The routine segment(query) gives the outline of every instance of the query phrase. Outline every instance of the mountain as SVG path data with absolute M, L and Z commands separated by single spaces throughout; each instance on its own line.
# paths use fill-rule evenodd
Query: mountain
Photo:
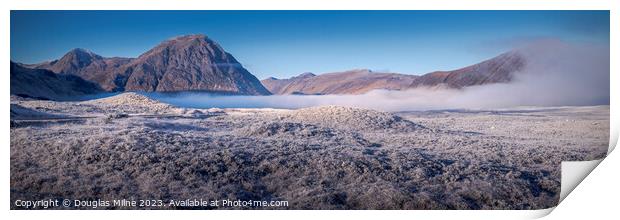
M 470 86 L 498 83 L 506 83 L 511 81 L 515 73 L 523 69 L 527 63 L 525 59 L 518 51 L 511 51 L 480 63 L 459 69 L 450 71 L 438 71 L 422 75 L 414 81 L 411 85 L 412 88 L 419 87 L 434 87 L 441 86 L 458 89 Z
M 305 73 L 298 76 L 287 79 L 268 78 L 261 81 L 268 90 L 275 94 L 362 94 L 375 89 L 402 90 L 408 88 L 418 76 L 392 73 L 380 73 L 365 69 L 360 69 L 342 72 L 328 73 L 319 75 L 315 75 L 311 73 Z
M 259 80 L 249 72 L 231 55 L 215 42 L 202 34 L 181 36 L 165 41 L 136 58 L 103 57 L 84 49 L 74 49 L 65 54 L 61 59 L 50 62 L 34 65 L 29 65 L 29 67 L 46 69 L 59 74 L 71 74 L 96 83 L 100 85 L 105 91 L 140 91 L 155 92 L 200 91 L 247 95 L 270 95 L 269 91 L 263 87 Z
M 362 94 L 375 89 L 403 90 L 421 87 L 461 89 L 465 87 L 488 84 L 510 82 L 516 73 L 522 70 L 526 64 L 526 60 L 522 54 L 516 51 L 511 51 L 474 65 L 451 71 L 438 71 L 425 74 L 420 76 L 391 73 L 376 73 L 369 70 L 354 70 L 343 72 L 329 73 L 318 75 L 307 73 L 287 79 L 268 78 L 261 81 L 266 88 L 275 94 Z
M 70 74 L 78 76 L 86 80 L 99 84 L 101 88 L 107 91 L 121 91 L 124 86 L 116 81 L 118 76 L 121 72 L 122 67 L 132 61 L 132 58 L 122 58 L 118 57 L 106 58 L 85 49 L 77 48 L 68 52 L 61 59 L 40 64 L 28 65 L 31 68 L 46 69 L 59 74 Z
M 77 76 L 68 74 L 57 74 L 51 71 L 43 69 L 32 69 L 13 62 L 10 62 L 10 94 L 19 96 L 39 99 L 60 100 L 71 100 L 84 95 L 95 94 L 104 91 L 96 84 L 85 80 Z
M 58 74 L 69 74 L 97 84 L 101 88 L 106 91 L 140 91 L 155 92 L 199 91 L 246 95 L 293 94 L 360 94 L 377 89 L 400 90 L 421 87 L 453 88 L 458 89 L 470 86 L 498 83 L 505 83 L 511 81 L 515 73 L 523 69 L 526 63 L 525 58 L 518 52 L 512 51 L 474 65 L 451 71 L 436 71 L 421 76 L 392 73 L 378 73 L 363 69 L 317 75 L 306 73 L 287 79 L 270 78 L 260 81 L 248 71 L 231 55 L 215 42 L 204 35 L 185 35 L 165 41 L 136 58 L 103 57 L 85 49 L 73 49 L 58 60 L 37 64 L 21 66 L 25 68 L 45 69 Z
M 261 82 L 271 93 L 276 94 L 287 94 L 285 90 L 287 89 L 287 86 L 297 81 L 300 81 L 304 79 L 316 76 L 316 75 L 310 72 L 306 72 L 294 77 L 287 79 L 278 79 L 274 77 L 266 78 L 268 79 L 261 80 Z
M 221 92 L 239 94 L 266 95 L 270 94 L 268 90 L 264 88 L 258 79 L 250 73 L 230 54 L 226 52 L 216 43 L 203 35 L 188 35 L 166 41 L 143 54 L 124 67 L 131 72 L 125 86 L 125 90 L 140 91 L 159 91 L 166 92 L 183 90 Z

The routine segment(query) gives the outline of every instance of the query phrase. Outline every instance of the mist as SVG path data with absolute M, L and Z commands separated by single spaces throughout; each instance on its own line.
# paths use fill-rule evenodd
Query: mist
M 327 105 L 336 105 L 365 108 L 387 111 L 433 110 L 442 109 L 478 109 L 501 108 L 528 106 L 565 106 L 608 105 L 610 96 L 610 53 L 609 48 L 596 45 L 578 44 L 573 44 L 552 40 L 545 40 L 536 42 L 517 49 L 528 60 L 524 70 L 514 74 L 513 80 L 509 83 L 493 84 L 469 87 L 462 89 L 444 89 L 418 88 L 402 91 L 375 90 L 362 95 L 284 95 L 262 96 L 224 96 L 208 95 L 197 93 L 185 93 L 173 95 L 149 94 L 152 98 L 178 106 L 198 108 L 286 108 L 291 109 Z

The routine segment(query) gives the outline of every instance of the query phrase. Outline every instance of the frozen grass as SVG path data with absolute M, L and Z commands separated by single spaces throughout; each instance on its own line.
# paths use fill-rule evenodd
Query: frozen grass
M 133 96 L 119 102 L 76 102 L 58 103 L 20 100 L 18 104 L 48 113 L 67 111 L 70 115 L 96 115 L 102 112 L 101 117 L 79 120 L 68 123 L 45 123 L 11 128 L 11 199 L 67 198 L 72 199 L 201 199 L 288 200 L 290 209 L 536 209 L 554 206 L 560 196 L 560 160 L 586 160 L 603 157 L 606 153 L 609 129 L 609 106 L 534 109 L 526 110 L 407 112 L 393 114 L 361 109 L 332 106 L 295 110 L 235 109 L 182 109 L 167 107 L 138 111 L 158 103 L 130 101 L 142 98 Z M 147 113 L 156 115 L 162 112 L 180 117 L 143 117 Z M 111 114 L 128 114 L 127 117 L 105 117 Z

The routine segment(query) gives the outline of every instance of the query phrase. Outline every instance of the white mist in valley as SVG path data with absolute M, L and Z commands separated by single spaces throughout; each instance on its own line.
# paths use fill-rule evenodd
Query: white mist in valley
M 388 111 L 428 110 L 437 109 L 474 109 L 503 108 L 523 106 L 562 106 L 605 105 L 609 104 L 609 85 L 610 65 L 609 48 L 592 45 L 578 45 L 565 43 L 557 41 L 541 41 L 518 49 L 527 58 L 527 64 L 524 70 L 515 74 L 513 80 L 509 83 L 493 84 L 469 87 L 462 89 L 417 88 L 404 91 L 397 91 L 377 90 L 361 95 L 283 95 L 261 96 L 224 96 L 208 95 L 197 93 L 186 93 L 171 95 L 150 94 L 151 97 L 178 106 L 200 108 L 284 108 L 293 109 L 307 107 L 327 105 L 335 105 L 366 108 Z

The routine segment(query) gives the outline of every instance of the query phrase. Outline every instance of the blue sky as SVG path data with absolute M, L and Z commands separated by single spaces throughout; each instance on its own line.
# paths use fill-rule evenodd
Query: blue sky
M 437 70 L 451 70 L 475 63 L 511 49 L 528 41 L 544 38 L 551 38 L 571 42 L 609 45 L 609 11 L 604 11 L 11 11 L 11 60 L 24 63 L 35 63 L 59 58 L 72 48 L 85 48 L 103 56 L 137 57 L 162 41 L 180 35 L 201 33 L 216 41 L 226 50 L 237 58 L 248 70 L 261 79 L 271 76 L 283 78 L 306 72 L 322 73 L 361 68 L 412 74 L 422 74 Z

